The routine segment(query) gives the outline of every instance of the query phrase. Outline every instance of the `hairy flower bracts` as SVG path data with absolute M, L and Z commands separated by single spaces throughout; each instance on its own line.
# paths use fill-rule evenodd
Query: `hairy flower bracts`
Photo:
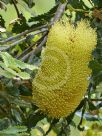
M 45 113 L 54 118 L 66 117 L 67 116 L 72 112 L 74 111 L 77 106 L 78 106 L 84 95 L 87 89 L 88 83 L 88 78 L 91 72 L 91 71 L 88 67 L 88 63 L 92 58 L 91 53 L 93 49 L 94 49 L 97 42 L 97 38 L 95 30 L 90 27 L 89 22 L 83 20 L 79 22 L 78 22 L 76 27 L 68 23 L 64 24 L 60 22 L 56 22 L 52 28 L 51 29 L 48 35 L 47 45 L 43 54 L 42 55 L 42 62 L 39 70 L 35 78 L 34 79 L 32 84 L 33 88 L 33 98 L 37 106 Z

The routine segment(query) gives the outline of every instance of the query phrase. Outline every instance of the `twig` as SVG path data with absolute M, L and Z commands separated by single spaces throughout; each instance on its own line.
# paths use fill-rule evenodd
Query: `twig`
M 63 4 L 61 3 L 60 3 L 58 8 L 53 19 L 50 24 L 52 26 L 55 22 L 59 20 L 63 13 L 66 7 L 67 3 L 67 2 Z
M 22 52 L 23 53 L 18 56 L 15 58 L 19 59 L 23 57 L 25 55 L 30 51 L 32 50 L 32 47 L 40 43 L 41 41 L 45 36 L 45 33 L 44 36 L 42 36 L 39 40 L 34 43 L 29 47 Z
M 81 119 L 78 125 L 78 129 L 81 131 L 85 130 L 84 129 L 84 127 L 81 127 L 84 115 L 85 114 L 86 106 L 87 99 L 84 99 L 84 103 L 82 111 Z
M 13 43 L 8 46 L 9 45 L 5 45 L 5 48 L 1 48 L 0 51 L 5 51 L 3 50 L 7 51 L 12 48 L 18 44 L 27 40 L 30 36 L 30 35 L 27 36 Z M 45 29 L 41 31 L 40 30 L 36 31 L 34 35 L 33 36 L 33 37 L 38 34 L 41 33 L 45 32 L 47 30 Z
M 51 26 L 57 21 L 59 20 L 63 13 L 67 4 L 68 3 L 63 3 L 65 4 L 60 4 L 57 10 L 54 18 L 50 23 Z M 42 46 L 46 43 L 47 39 L 47 37 L 46 35 L 44 39 L 38 47 L 37 45 L 37 48 L 26 55 L 22 58 L 22 61 L 24 61 L 33 53 L 35 55 L 40 52 L 41 52 L 42 48 Z
M 1 44 L 3 44 L 7 42 L 9 42 L 18 38 L 20 38 L 20 37 L 32 32 L 37 30 L 40 29 L 42 29 L 39 31 L 43 32 L 46 31 L 47 33 L 48 29 L 46 28 L 47 26 L 48 25 L 44 25 L 39 27 L 38 27 L 28 30 L 26 30 L 26 31 L 19 34 L 15 36 L 13 36 L 2 41 L 0 41 Z M 59 20 L 63 13 L 67 4 L 68 3 L 63 3 L 65 4 L 59 4 L 59 6 L 57 10 L 54 18 L 53 21 L 51 21 L 50 25 L 52 26 L 54 23 L 55 22 L 58 20 Z M 36 50 L 31 52 L 29 53 L 25 56 L 24 57 L 22 60 L 24 60 L 30 56 L 31 53 L 32 55 L 32 52 L 34 52 L 35 55 L 36 52 L 40 52 L 42 48 L 43 44 L 45 44 L 47 39 L 47 37 L 45 38 L 46 40 L 45 39 L 43 43 L 43 40 L 41 45 L 36 48 L 38 49 L 34 49 Z M 26 38 L 20 40 L 16 42 L 15 42 L 5 49 L 1 49 L 3 50 L 7 50 L 13 47 L 17 44 L 27 39 L 24 39 Z M 38 34 L 38 33 L 39 32 L 35 33 Z M 45 27 L 46 29 L 44 29 Z
M 97 98 L 98 99 L 89 99 L 92 101 L 102 101 L 102 97 L 101 99 Z
M 89 100 L 90 98 L 90 92 L 92 87 L 92 83 L 90 82 L 87 90 L 88 96 Z
M 33 53 L 35 55 L 39 53 L 40 51 L 41 53 L 42 47 L 44 44 L 45 44 L 47 40 L 47 36 L 45 36 L 43 40 L 37 47 L 38 48 L 36 48 L 23 57 L 21 60 L 24 61 Z
M 48 25 L 45 25 L 41 26 L 27 30 L 15 36 L 13 36 L 1 41 L 0 42 L 2 44 L 6 43 L 19 38 L 22 36 L 25 36 L 27 34 L 37 30 L 41 29 L 40 32 L 47 31 L 48 31 L 47 26 Z
M 14 0 L 12 0 L 12 2 L 15 8 L 18 18 L 20 18 L 21 14 L 19 12 L 18 8 L 16 4 L 16 1 Z
M 26 36 L 25 38 L 23 38 L 15 42 L 9 46 L 6 46 L 5 44 L 5 50 L 4 48 L 2 49 L 1 47 L 0 51 L 7 51 L 12 48 L 16 45 L 20 43 L 25 41 L 26 40 Z
M 32 46 L 33 48 L 38 42 L 39 41 L 36 42 L 23 51 L 20 55 L 16 57 L 16 59 L 20 59 L 25 56 L 28 52 L 32 50 Z

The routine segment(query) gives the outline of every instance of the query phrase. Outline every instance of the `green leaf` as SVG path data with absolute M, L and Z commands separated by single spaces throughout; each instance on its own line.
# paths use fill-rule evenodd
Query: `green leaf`
M 102 80 L 102 64 L 100 63 L 95 59 L 96 60 L 92 60 L 89 64 L 89 66 L 92 70 L 92 79 L 93 81 L 92 82 L 96 85 L 98 85 Z
M 26 69 L 33 70 L 37 69 L 37 67 L 23 62 L 14 58 L 9 54 L 6 52 L 1 52 L 0 54 L 4 62 L 4 64 L 1 60 L 0 63 L 0 65 L 1 69 L 0 67 L 1 72 L 0 75 L 4 76 L 8 78 L 11 78 L 18 77 L 22 79 L 30 79 L 30 74 L 29 74 L 26 72 L 24 72 L 20 71 Z
M 0 27 L 5 27 L 5 22 L 2 16 L 0 14 Z M 0 6 L 1 8 L 1 4 Z
M 16 63 L 14 58 L 6 52 L 1 52 L 0 54 L 3 60 L 5 65 L 7 66 L 5 67 L 12 67 L 16 68 Z
M 29 6 L 27 7 L 32 8 L 35 4 L 33 0 L 22 0 Z
M 61 3 L 65 3 L 67 1 L 65 0 L 60 0 Z
M 28 29 L 29 29 L 29 26 L 28 26 L 26 18 L 22 15 L 24 14 L 21 14 L 21 17 L 19 21 L 18 20 L 14 22 L 12 30 L 13 33 L 19 33 L 23 32 Z
M 27 127 L 25 126 L 12 126 L 8 127 L 8 128 L 1 131 L 0 132 L 0 136 L 20 136 L 19 133 L 26 132 L 27 131 Z M 23 135 L 22 134 L 22 136 L 23 136 Z
M 40 113 L 39 111 L 37 114 L 33 112 L 29 115 L 28 119 L 28 123 L 27 121 L 29 127 L 31 127 L 29 128 L 36 126 L 34 125 L 38 124 L 36 123 L 45 118 L 45 115 Z
M 89 66 L 93 71 L 94 75 L 95 74 L 99 72 L 102 71 L 102 64 L 101 64 L 96 60 L 92 60 L 89 64 Z
M 10 0 L 1 0 L 3 3 L 8 4 L 12 1 Z
M 44 14 L 33 17 L 30 18 L 29 21 L 30 22 L 40 21 L 40 24 L 42 22 L 48 21 L 54 16 L 58 6 L 57 4 L 56 6 L 54 6 L 51 10 Z M 46 21 L 44 21 L 44 20 L 45 20 Z
M 88 103 L 89 107 L 89 110 L 93 111 L 91 110 L 96 110 L 97 109 L 97 105 L 96 107 L 92 102 L 89 101 Z
M 2 67 L 6 70 L 2 70 L 4 69 L 0 68 L 0 73 L 1 71 L 0 75 L 3 76 L 7 77 L 8 78 L 12 78 L 16 76 L 20 77 L 22 79 L 26 79 L 24 80 L 29 79 L 30 79 L 30 75 L 28 73 L 24 72 L 20 72 L 18 73 L 11 69 L 6 67 Z
M 7 118 L 2 118 L 4 119 L 0 119 L 0 131 L 4 129 L 5 129 L 11 125 L 11 123 L 9 119 Z
M 9 54 L 6 52 L 1 52 L 0 54 L 3 59 L 4 63 L 6 66 L 7 67 L 9 67 L 15 69 L 19 68 L 22 69 L 26 69 L 26 68 L 30 70 L 33 70 L 37 68 L 37 67 L 34 66 L 23 62 L 14 58 Z M 8 60 L 8 58 L 9 58 L 9 59 Z
M 16 75 L 23 79 L 28 80 L 26 79 L 30 79 L 30 75 L 28 73 L 24 72 L 21 72 Z
M 1 68 L 0 69 L 0 76 L 3 76 L 7 78 L 13 78 L 15 76 L 9 72 L 4 70 Z
M 22 123 L 22 119 L 20 113 L 21 112 L 19 112 L 15 109 L 12 108 L 11 110 L 12 116 L 16 121 L 17 122 Z
M 30 70 L 38 69 L 37 68 L 37 67 L 33 65 L 28 64 L 16 59 L 15 60 L 17 67 L 21 68 L 22 69 L 26 69 L 26 68 Z
M 96 90 L 94 91 L 102 93 L 102 81 L 100 84 L 96 86 Z
M 7 10 L 6 5 L 4 2 L 4 1 L 1 0 L 0 3 L 0 9 L 2 9 L 6 11 Z
M 17 72 L 10 68 L 6 67 L 6 65 L 4 63 L 0 62 L 0 66 L 5 70 L 12 74 L 12 75 L 17 76 Z

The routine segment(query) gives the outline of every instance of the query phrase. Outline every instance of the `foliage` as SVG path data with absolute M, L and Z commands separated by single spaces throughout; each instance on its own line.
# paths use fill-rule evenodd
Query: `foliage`
M 101 0 L 55 0 L 55 4 L 48 12 L 44 10 L 39 16 L 39 10 L 35 11 L 35 7 L 38 6 L 36 0 L 0 0 L 0 10 L 3 14 L 2 15 L 0 11 L 0 136 L 27 136 L 47 135 L 52 136 L 56 135 L 60 136 L 75 135 L 86 136 L 91 135 L 93 136 L 99 133 L 101 136 L 101 129 L 102 125 L 100 125 L 102 120 L 102 4 Z M 97 44 L 96 48 L 92 51 L 93 59 L 88 65 L 92 70 L 92 73 L 90 77 L 90 82 L 85 96 L 75 111 L 71 115 L 66 118 L 62 118 L 58 120 L 50 118 L 45 115 L 36 107 L 34 102 L 32 99 L 32 79 L 34 78 L 41 60 L 41 52 L 46 45 L 47 36 L 51 26 L 53 25 L 55 21 L 60 19 L 61 17 L 64 21 L 69 20 L 72 24 L 76 25 L 76 22 L 84 18 L 90 21 L 91 26 L 96 29 L 98 38 Z M 4 15 L 6 12 L 8 15 L 13 17 L 13 18 L 10 22 L 6 20 Z M 9 5 L 14 8 L 16 15 L 7 10 Z M 49 2 L 49 8 L 50 6 L 50 1 L 46 0 L 46 4 Z M 23 2 L 23 8 L 20 8 L 20 6 Z M 84 130 L 84 132 L 79 132 Z
M 20 70 L 27 69 L 33 70 L 36 68 L 32 65 L 30 65 L 23 62 L 14 58 L 6 52 L 1 52 L 1 54 L 0 54 L 3 60 L 3 63 L 1 60 L 0 64 L 1 70 L 0 68 L 1 74 L 1 76 L 4 76 L 8 78 L 13 78 L 17 76 L 18 77 L 22 79 L 29 79 L 30 77 L 30 76 L 27 72 L 23 72 Z M 9 57 L 9 61 L 8 59 Z

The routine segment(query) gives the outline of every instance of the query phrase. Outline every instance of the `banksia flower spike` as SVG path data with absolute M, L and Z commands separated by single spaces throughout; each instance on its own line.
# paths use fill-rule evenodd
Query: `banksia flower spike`
M 42 56 L 42 62 L 39 70 L 36 76 L 33 81 L 32 85 L 33 91 L 33 99 L 38 107 L 46 114 L 54 118 L 67 117 L 65 116 L 71 115 L 69 114 L 75 110 L 75 109 L 79 104 L 86 92 L 88 84 L 88 78 L 91 72 L 91 71 L 88 67 L 88 63 L 92 58 L 91 53 L 93 49 L 94 49 L 97 42 L 97 38 L 95 30 L 90 27 L 89 22 L 85 21 L 86 20 L 81 20 L 81 21 L 77 23 L 77 27 L 72 26 L 71 24 L 67 23 L 64 24 L 60 22 L 56 22 L 49 32 L 48 37 L 47 44 L 44 52 Z

